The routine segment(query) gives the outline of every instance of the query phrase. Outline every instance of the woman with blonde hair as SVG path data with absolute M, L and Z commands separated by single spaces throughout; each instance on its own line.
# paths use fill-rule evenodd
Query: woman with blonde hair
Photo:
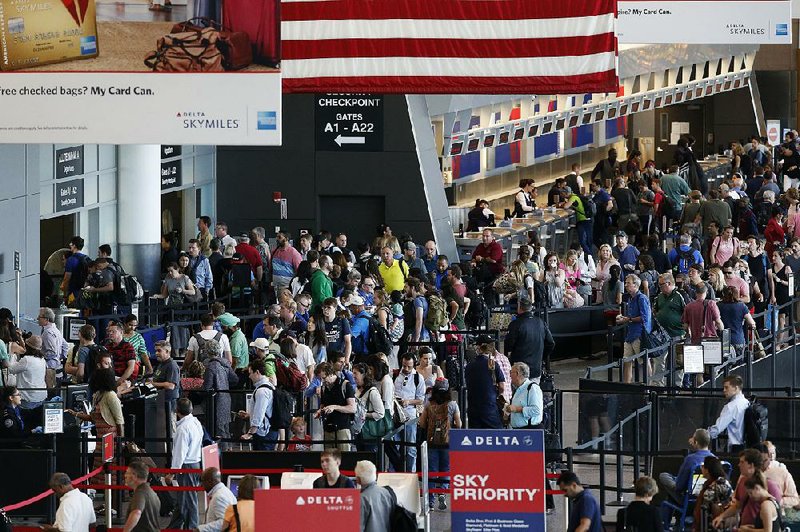
M 708 282 L 712 287 L 715 294 L 719 294 L 721 297 L 722 291 L 726 285 L 723 274 L 721 269 L 718 265 L 714 265 L 709 268 L 708 273 Z
M 578 262 L 578 254 L 575 250 L 571 249 L 566 253 L 564 262 L 560 265 L 560 269 L 564 271 L 565 279 L 570 288 L 574 290 L 578 287 L 581 275 L 580 266 Z
M 599 258 L 596 267 L 596 275 L 592 281 L 592 287 L 595 294 L 596 303 L 602 303 L 603 285 L 611 278 L 610 269 L 614 264 L 619 265 L 619 263 L 613 256 L 611 246 L 605 242 L 599 247 L 598 254 Z

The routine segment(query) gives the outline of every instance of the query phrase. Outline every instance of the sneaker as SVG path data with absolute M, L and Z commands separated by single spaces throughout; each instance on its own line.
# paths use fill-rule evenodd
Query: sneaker
M 446 498 L 444 494 L 439 494 L 438 497 L 438 509 L 441 510 L 446 510 L 447 508 Z

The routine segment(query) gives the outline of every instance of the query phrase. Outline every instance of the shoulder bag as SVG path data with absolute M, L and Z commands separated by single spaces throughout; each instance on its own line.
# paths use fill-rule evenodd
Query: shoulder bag
M 146 66 L 156 72 L 224 72 L 223 56 L 218 46 L 219 32 L 211 28 L 168 34 L 158 40 L 157 50 L 148 54 L 144 62 Z

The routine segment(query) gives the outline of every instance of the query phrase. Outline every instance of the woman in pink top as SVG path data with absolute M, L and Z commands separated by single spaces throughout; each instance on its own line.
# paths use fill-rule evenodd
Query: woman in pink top
M 565 262 L 560 265 L 560 269 L 564 271 L 566 281 L 573 290 L 577 288 L 581 273 L 576 250 L 569 250 L 566 255 Z
M 725 264 L 728 260 L 739 252 L 739 240 L 733 236 L 733 227 L 727 225 L 722 232 L 712 243 L 710 251 L 710 255 L 712 262 L 721 265 Z
M 612 255 L 612 250 L 610 244 L 602 244 L 599 249 L 599 259 L 596 266 L 596 275 L 592 282 L 592 287 L 595 294 L 595 299 L 597 303 L 602 303 L 602 288 L 604 284 L 610 277 L 609 271 L 612 266 L 619 263 Z

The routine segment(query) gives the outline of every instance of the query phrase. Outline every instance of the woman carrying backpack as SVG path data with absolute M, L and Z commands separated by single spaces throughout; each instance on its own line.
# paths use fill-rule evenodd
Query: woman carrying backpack
M 462 428 L 462 423 L 458 405 L 451 397 L 448 380 L 440 378 L 435 381 L 429 402 L 422 414 L 418 423 L 419 427 L 424 428 L 427 435 L 428 451 L 428 468 L 431 473 L 445 473 L 450 471 L 449 442 L 449 429 L 454 428 Z M 447 510 L 446 495 L 430 493 L 428 504 L 432 510 L 438 497 L 438 510 Z M 429 489 L 436 488 L 435 484 L 439 484 L 438 488 L 449 489 L 449 476 L 432 476 L 429 482 Z

